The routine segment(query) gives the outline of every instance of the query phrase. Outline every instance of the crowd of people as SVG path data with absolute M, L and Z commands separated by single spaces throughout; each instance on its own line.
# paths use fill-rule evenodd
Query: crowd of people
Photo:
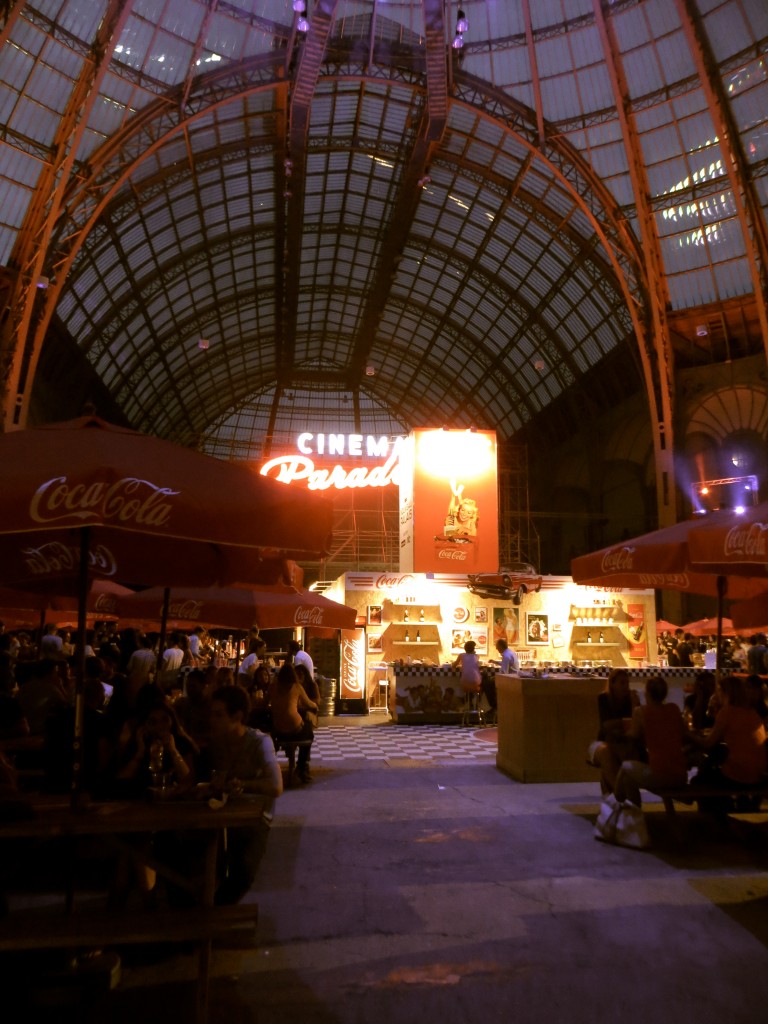
M 293 640 L 280 667 L 267 657 L 265 641 L 253 630 L 247 656 L 235 667 L 201 627 L 190 634 L 173 634 L 160 652 L 156 637 L 133 630 L 89 636 L 85 656 L 82 787 L 97 798 L 134 798 L 156 793 L 223 799 L 243 793 L 263 796 L 264 812 L 253 827 L 230 833 L 217 903 L 238 901 L 250 887 L 266 844 L 274 800 L 282 793 L 283 781 L 275 750 L 276 741 L 313 740 L 320 694 L 311 657 Z M 75 653 L 66 634 L 48 626 L 36 645 L 0 629 L 0 782 L 14 778 L 14 765 L 2 748 L 17 758 L 20 768 L 34 766 L 45 791 L 67 793 L 71 787 L 75 681 L 73 668 Z M 311 741 L 299 747 L 298 777 L 304 784 L 310 781 Z M 140 879 L 146 891 L 152 890 L 152 878 Z
M 739 672 L 746 671 L 751 674 L 768 674 L 768 648 L 765 635 L 760 632 L 747 638 L 739 637 L 722 637 L 721 642 L 721 668 Z M 704 655 L 708 652 L 716 650 L 717 641 L 715 636 L 695 637 L 691 633 L 679 628 L 674 631 L 664 630 L 658 634 L 657 649 L 658 656 L 664 659 L 669 667 L 693 667 L 698 663 L 697 655 Z
M 641 788 L 655 792 L 683 787 L 690 781 L 695 795 L 696 785 L 730 792 L 744 790 L 746 803 L 749 799 L 748 790 L 764 784 L 768 770 L 768 749 L 766 745 L 768 709 L 766 685 L 759 674 L 723 676 L 717 684 L 715 674 L 700 670 L 682 708 L 667 702 L 668 684 L 660 674 L 646 679 L 644 704 L 631 688 L 628 671 L 616 667 L 609 675 L 604 692 L 598 695 L 599 734 L 587 757 L 599 768 L 602 794 L 615 793 L 617 799 L 641 806 Z M 718 812 L 730 808 L 727 800 L 707 797 L 699 801 L 702 809 Z

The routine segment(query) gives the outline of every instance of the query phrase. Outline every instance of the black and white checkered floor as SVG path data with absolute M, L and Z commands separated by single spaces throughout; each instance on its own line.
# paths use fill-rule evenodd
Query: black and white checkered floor
M 321 719 L 312 748 L 312 763 L 316 766 L 323 765 L 327 767 L 354 760 L 391 763 L 420 762 L 427 764 L 454 763 L 495 763 L 496 753 L 495 730 L 466 728 L 448 725 L 398 725 L 390 723 L 372 726 L 342 725 L 324 726 Z

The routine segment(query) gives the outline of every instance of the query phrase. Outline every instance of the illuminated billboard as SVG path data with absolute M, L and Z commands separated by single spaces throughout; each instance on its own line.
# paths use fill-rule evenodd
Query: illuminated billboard
M 400 451 L 400 568 L 402 572 L 489 572 L 498 570 L 498 512 L 496 435 L 494 431 L 431 429 L 420 429 L 412 432 Z

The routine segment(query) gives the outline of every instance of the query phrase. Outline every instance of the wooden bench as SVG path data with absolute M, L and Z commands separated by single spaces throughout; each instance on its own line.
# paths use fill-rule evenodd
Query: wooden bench
M 15 909 L 0 920 L 0 951 L 34 950 L 83 947 L 117 947 L 124 945 L 189 941 L 213 938 L 236 929 L 255 927 L 258 916 L 257 903 L 219 907 L 137 912 L 118 912 L 103 910 L 78 910 L 66 914 L 61 906 L 53 906 Z
M 292 785 L 295 777 L 296 765 L 296 753 L 299 748 L 304 747 L 311 747 L 314 739 L 292 740 L 280 739 L 273 734 L 272 737 L 276 752 L 284 751 L 288 760 L 288 766 L 287 781 L 288 785 Z
M 744 797 L 754 798 L 761 802 L 768 799 L 768 785 L 762 785 L 747 789 L 742 788 L 732 789 L 720 787 L 701 785 L 689 785 L 673 789 L 648 790 L 662 799 L 667 819 L 676 838 L 681 842 L 682 832 L 679 816 L 675 807 L 675 802 L 690 805 L 702 800 L 711 799 L 726 799 L 737 800 Z
M 235 906 L 203 907 L 175 910 L 115 913 L 106 909 L 82 910 L 66 913 L 60 905 L 54 906 L 15 909 L 0 920 L 0 952 L 38 951 L 54 949 L 90 949 L 119 948 L 126 945 L 183 942 L 192 942 L 197 945 L 199 956 L 195 996 L 195 1021 L 207 1021 L 210 977 L 210 945 L 213 939 L 243 928 L 254 929 L 258 916 L 258 906 L 254 904 L 240 904 Z

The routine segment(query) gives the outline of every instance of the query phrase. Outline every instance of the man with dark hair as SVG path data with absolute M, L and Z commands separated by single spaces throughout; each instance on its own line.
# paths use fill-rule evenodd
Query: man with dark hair
M 692 633 L 686 632 L 683 637 L 682 642 L 678 643 L 677 649 L 678 665 L 681 667 L 692 667 L 693 663 L 693 657 L 694 650 Z
M 747 651 L 747 670 L 748 674 L 762 675 L 768 671 L 768 665 L 766 665 L 766 656 L 768 653 L 765 634 L 760 633 L 751 638 L 751 645 Z
M 59 671 L 59 662 L 50 658 L 43 658 L 31 668 L 31 677 L 20 686 L 18 695 L 19 703 L 26 718 L 32 735 L 43 735 L 48 718 L 69 704 L 68 697 L 61 682 Z
M 305 665 L 311 677 L 314 678 L 314 665 L 311 656 L 304 650 L 300 641 L 296 640 L 290 640 L 287 647 L 288 658 L 294 665 L 303 664 Z
M 246 894 L 253 884 L 259 864 L 264 854 L 273 815 L 274 801 L 283 791 L 282 776 L 271 737 L 245 725 L 250 711 L 248 694 L 238 685 L 219 687 L 211 696 L 211 738 L 209 751 L 212 779 L 213 796 L 251 794 L 264 796 L 263 812 L 252 827 L 229 829 L 226 857 L 226 876 L 217 889 L 215 900 L 220 905 L 236 903 Z

